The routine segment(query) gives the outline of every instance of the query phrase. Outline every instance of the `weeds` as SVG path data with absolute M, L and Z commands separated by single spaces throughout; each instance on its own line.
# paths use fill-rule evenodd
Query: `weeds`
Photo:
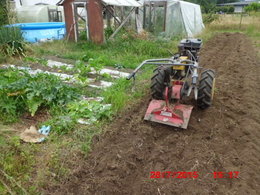
M 24 62 L 28 63 L 29 62 L 37 63 L 42 65 L 47 66 L 48 65 L 48 61 L 47 60 L 43 58 L 31 57 L 26 56 L 24 59 Z
M 19 28 L 15 27 L 0 27 L 0 49 L 1 53 L 2 53 L 8 57 L 16 55 L 24 56 L 25 54 L 25 43 L 21 32 Z
M 0 136 L 0 147 L 1 151 L 0 158 L 0 181 L 2 181 L 0 184 L 0 193 L 4 192 L 4 190 L 1 190 L 1 184 L 5 183 L 4 184 L 5 188 L 3 189 L 7 189 L 8 193 L 15 191 L 19 194 L 26 194 L 36 192 L 32 185 L 31 188 L 25 189 L 21 186 L 24 184 L 30 182 L 30 178 L 29 176 L 35 163 L 35 160 L 33 154 L 36 150 L 34 146 L 32 146 L 29 148 L 25 148 L 20 142 L 19 137 L 14 137 L 10 139 L 4 139 Z
M 136 38 L 135 34 L 129 35 L 125 33 L 118 36 L 115 40 L 102 45 L 94 45 L 92 42 L 82 41 L 78 43 L 74 43 L 70 42 L 66 43 L 63 41 L 55 41 L 47 43 L 44 43 L 39 46 L 33 46 L 34 56 L 35 54 L 40 57 L 46 55 L 55 55 L 63 58 L 75 60 L 81 60 L 88 63 L 90 59 L 94 59 L 94 63 L 100 61 L 105 66 L 110 66 L 114 67 L 118 64 L 126 68 L 135 68 L 138 64 L 144 60 L 149 58 L 162 57 L 169 57 L 169 50 L 175 53 L 177 40 L 170 41 L 168 40 L 157 40 L 152 37 L 146 39 Z

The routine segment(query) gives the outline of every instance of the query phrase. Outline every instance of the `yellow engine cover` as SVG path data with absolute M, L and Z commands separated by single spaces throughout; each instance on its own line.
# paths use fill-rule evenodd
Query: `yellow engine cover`
M 185 66 L 180 66 L 182 65 L 178 66 L 173 66 L 173 69 L 176 70 L 185 70 Z M 188 58 L 188 56 L 180 56 L 180 60 L 187 60 Z

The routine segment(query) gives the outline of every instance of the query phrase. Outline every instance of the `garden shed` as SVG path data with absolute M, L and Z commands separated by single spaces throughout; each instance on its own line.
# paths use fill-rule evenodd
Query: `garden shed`
M 200 5 L 195 4 L 183 1 L 175 0 L 143 0 L 143 7 L 139 14 L 143 14 L 143 21 L 142 21 L 144 29 L 145 29 L 159 35 L 163 35 L 167 37 L 171 37 L 182 34 L 188 37 L 192 37 L 199 33 L 203 30 L 204 26 L 202 18 L 201 10 Z
M 117 24 L 117 28 L 111 36 L 112 39 L 118 31 L 122 28 L 131 17 L 137 8 L 143 5 L 135 0 L 62 0 L 57 3 L 57 5 L 62 5 L 64 8 L 66 28 L 67 30 L 67 38 L 71 40 L 78 41 L 79 33 L 79 19 L 86 21 L 86 29 L 88 37 L 91 41 L 97 43 L 104 43 L 104 16 L 108 16 L 114 18 Z M 116 16 L 114 11 L 114 7 L 122 7 L 120 8 L 126 7 L 130 9 L 128 11 L 122 10 L 124 17 L 120 19 Z M 80 17 L 78 13 L 78 8 L 83 8 L 86 13 L 86 18 Z

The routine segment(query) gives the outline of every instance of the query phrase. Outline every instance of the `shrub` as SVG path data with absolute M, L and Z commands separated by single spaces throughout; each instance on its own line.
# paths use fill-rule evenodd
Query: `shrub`
M 230 13 L 234 13 L 234 6 L 222 6 L 220 7 L 216 7 L 215 11 L 217 12 Z

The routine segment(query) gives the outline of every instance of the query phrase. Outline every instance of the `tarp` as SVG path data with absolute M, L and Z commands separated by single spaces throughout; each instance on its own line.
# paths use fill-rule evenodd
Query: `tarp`
M 134 0 L 101 0 L 108 5 L 121 6 L 137 7 L 141 7 L 143 5 Z

